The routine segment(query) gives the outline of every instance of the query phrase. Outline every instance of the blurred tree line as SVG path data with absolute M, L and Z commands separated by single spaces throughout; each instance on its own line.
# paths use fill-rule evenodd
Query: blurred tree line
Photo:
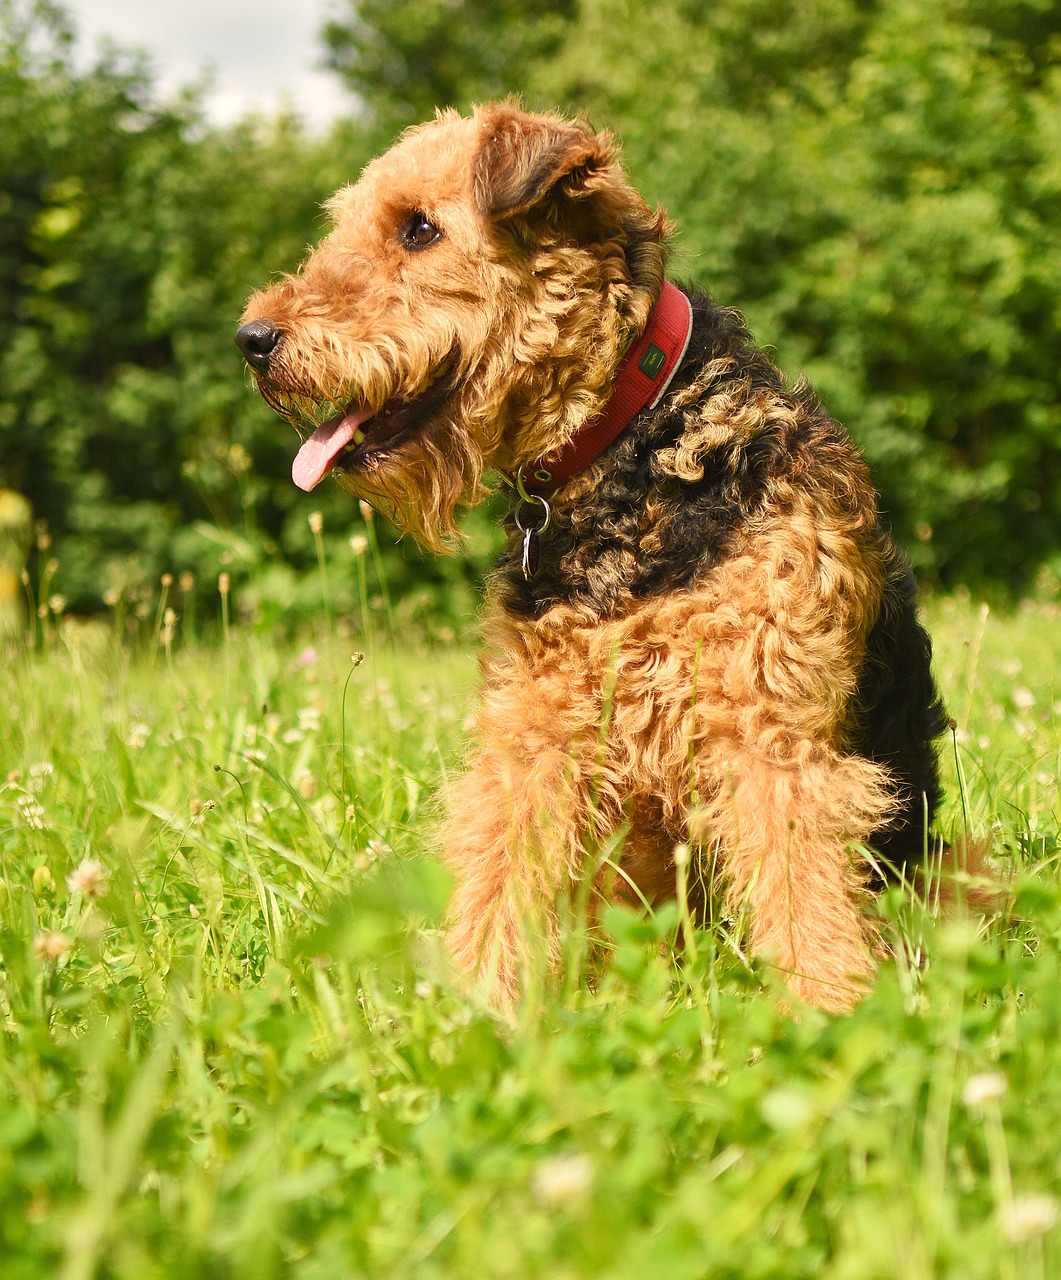
M 791 376 L 805 371 L 872 460 L 888 517 L 929 580 L 1022 590 L 1061 571 L 1061 7 L 1053 0 L 602 0 L 360 0 L 322 32 L 328 60 L 352 91 L 350 120 L 315 138 L 288 116 L 225 129 L 208 126 L 194 93 L 161 103 L 144 64 L 118 51 L 78 70 L 64 13 L 44 0 L 0 0 L 0 485 L 23 492 L 50 529 L 62 592 L 80 608 L 185 569 L 212 581 L 220 567 L 242 576 L 256 607 L 280 614 L 306 601 L 315 545 L 305 517 L 313 505 L 337 538 L 361 518 L 344 494 L 320 489 L 309 504 L 287 479 L 294 438 L 248 390 L 231 337 L 247 293 L 276 271 L 293 267 L 323 226 L 319 203 L 401 128 L 434 110 L 519 91 L 530 105 L 578 111 L 619 134 L 633 179 L 679 223 L 673 272 L 741 308 Z M 473 519 L 471 556 L 448 564 L 384 546 L 394 593 L 441 603 L 460 595 L 489 550 L 483 518 Z

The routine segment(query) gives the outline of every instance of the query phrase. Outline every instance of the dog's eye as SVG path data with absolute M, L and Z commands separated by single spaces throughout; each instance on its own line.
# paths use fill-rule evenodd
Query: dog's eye
M 417 249 L 425 248 L 437 242 L 442 236 L 442 230 L 421 212 L 416 212 L 409 219 L 403 232 L 403 240 L 408 248 Z

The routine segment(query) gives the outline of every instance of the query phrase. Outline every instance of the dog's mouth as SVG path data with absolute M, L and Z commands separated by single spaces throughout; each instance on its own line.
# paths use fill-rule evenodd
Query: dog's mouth
M 396 447 L 439 410 L 455 391 L 456 385 L 452 378 L 443 374 L 434 379 L 427 389 L 407 400 L 396 398 L 387 401 L 378 412 L 356 400 L 350 402 L 345 410 L 326 420 L 303 443 L 292 464 L 292 480 L 304 491 L 312 491 L 333 469 L 353 470 L 369 459 Z

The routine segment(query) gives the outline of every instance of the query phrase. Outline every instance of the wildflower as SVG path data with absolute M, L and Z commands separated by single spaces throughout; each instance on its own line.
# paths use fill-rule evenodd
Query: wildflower
M 1003 1207 L 1000 1213 L 1000 1226 L 1005 1239 L 1015 1244 L 1023 1243 L 1049 1232 L 1059 1222 L 1059 1204 L 1055 1198 L 1042 1193 L 1031 1193 L 1014 1197 L 1012 1201 Z
M 29 796 L 19 796 L 17 802 L 20 818 L 25 825 L 33 829 L 42 830 L 46 828 L 46 816 L 44 808 Z
M 311 531 L 314 535 L 318 535 L 322 532 L 323 526 L 323 519 L 321 511 L 312 511 L 308 517 L 308 523 Z
M 196 579 L 193 573 L 186 571 L 181 573 L 178 580 L 181 591 L 185 593 L 189 593 L 194 590 Z
M 301 774 L 297 781 L 297 789 L 301 797 L 306 800 L 313 800 L 317 793 L 317 783 L 315 778 L 311 774 Z
M 55 615 L 61 614 L 67 603 L 67 598 L 60 594 L 52 594 L 48 600 L 48 606 Z
M 558 1208 L 565 1206 L 573 1199 L 583 1196 L 591 1187 L 593 1180 L 593 1169 L 589 1160 L 583 1155 L 570 1154 L 551 1157 L 542 1161 L 535 1170 L 532 1181 L 532 1191 L 538 1201 L 547 1207 Z
M 70 893 L 81 893 L 90 898 L 95 898 L 102 893 L 107 873 L 103 866 L 97 859 L 85 858 L 69 875 L 66 882 Z
M 362 499 L 359 502 L 359 508 L 361 516 L 367 523 L 371 523 L 374 517 L 375 512 L 369 503 Z
M 308 706 L 299 709 L 297 713 L 299 728 L 306 733 L 316 732 L 320 727 L 321 713 L 318 706 Z
M 222 597 L 227 597 L 229 593 L 231 582 L 230 575 L 226 572 L 220 572 L 218 579 L 218 588 L 219 592 Z
M 130 730 L 125 740 L 126 745 L 135 749 L 140 749 L 145 746 L 147 739 L 150 734 L 150 727 L 141 722 L 135 722 L 130 726 Z
M 298 655 L 295 661 L 296 668 L 304 668 L 313 665 L 318 661 L 318 656 L 317 652 L 313 646 L 306 646 Z
M 1034 694 L 1031 690 L 1024 686 L 1018 686 L 1013 689 L 1012 696 L 1013 703 L 1018 710 L 1025 711 L 1030 710 L 1035 704 L 1036 699 Z
M 966 1082 L 962 1092 L 962 1101 L 968 1108 L 982 1108 L 988 1104 L 999 1100 L 1007 1093 L 1008 1081 L 1001 1072 L 986 1072 L 971 1076 Z
M 104 591 L 102 598 L 105 605 L 109 608 L 115 607 L 121 601 L 121 590 L 112 587 Z
M 34 953 L 40 960 L 58 960 L 70 950 L 72 943 L 69 937 L 57 931 L 45 931 L 35 936 L 32 944 Z
M 54 766 L 49 762 L 45 761 L 30 765 L 29 771 L 28 789 L 35 793 L 41 792 L 44 788 L 46 780 L 54 774 Z
M 161 574 L 160 583 L 162 588 L 167 590 L 172 586 L 173 580 L 173 575 L 168 572 Z
M 354 555 L 359 557 L 364 555 L 368 549 L 368 540 L 364 535 L 356 534 L 349 538 L 349 544 Z

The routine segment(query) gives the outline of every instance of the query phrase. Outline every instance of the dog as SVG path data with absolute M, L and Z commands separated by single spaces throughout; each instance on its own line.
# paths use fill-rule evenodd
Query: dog
M 532 953 L 560 964 L 560 919 L 587 880 L 595 896 L 656 905 L 682 891 L 697 919 L 715 908 L 746 916 L 751 949 L 783 975 L 794 997 L 830 1011 L 850 1010 L 875 973 L 875 935 L 864 907 L 882 872 L 923 859 L 940 793 L 935 741 L 946 725 L 908 563 L 882 523 L 867 463 L 806 384 L 791 385 L 752 340 L 739 313 L 664 276 L 669 224 L 627 181 L 610 138 L 580 122 L 502 102 L 479 107 L 468 117 L 449 111 L 410 131 L 329 202 L 332 228 L 301 268 L 251 296 L 236 339 L 266 401 L 305 436 L 291 475 L 307 491 L 329 475 L 429 548 L 442 552 L 458 539 L 455 511 L 484 497 L 488 471 L 508 483 L 507 546 L 488 583 L 481 707 L 467 771 L 448 790 L 442 843 L 456 882 L 448 923 L 450 952 L 507 1009 L 519 999 Z

